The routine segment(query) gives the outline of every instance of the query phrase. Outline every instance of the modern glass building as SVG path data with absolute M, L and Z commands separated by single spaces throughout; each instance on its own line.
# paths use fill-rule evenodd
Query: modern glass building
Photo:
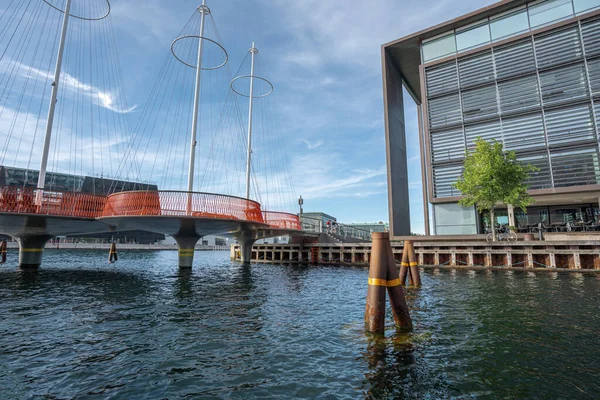
M 457 203 L 462 194 L 452 186 L 462 171 L 465 151 L 472 148 L 477 137 L 502 141 L 506 150 L 514 150 L 522 161 L 540 169 L 529 177 L 529 191 L 537 202 L 524 214 L 507 206 L 498 213 L 498 222 L 524 226 L 542 222 L 546 225 L 599 220 L 600 174 L 599 153 L 600 139 L 600 0 L 546 0 L 540 1 L 506 0 L 382 46 L 391 230 L 394 236 L 406 234 L 408 194 L 402 87 L 406 88 L 416 103 L 419 121 L 425 211 L 426 233 L 437 234 L 483 233 L 489 222 L 488 216 L 481 216 L 473 209 L 463 209 Z

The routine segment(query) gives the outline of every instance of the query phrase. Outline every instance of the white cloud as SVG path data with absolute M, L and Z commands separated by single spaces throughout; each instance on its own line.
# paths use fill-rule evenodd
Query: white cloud
M 130 113 L 136 109 L 137 105 L 127 108 L 123 108 L 117 105 L 116 94 L 82 82 L 77 78 L 64 71 L 61 74 L 59 85 L 59 93 L 61 93 L 61 88 L 66 91 L 72 93 L 82 93 L 91 98 L 96 105 L 117 113 Z M 26 65 L 20 62 L 7 59 L 0 62 L 0 71 L 6 71 L 7 66 L 11 65 L 19 70 L 19 74 L 21 78 L 27 78 L 35 75 L 38 79 L 41 78 L 50 81 L 54 80 L 54 75 L 47 71 L 44 71 L 34 67 Z
M 305 139 L 301 139 L 300 141 L 306 144 L 307 148 L 310 150 L 316 149 L 324 144 L 323 140 L 318 140 L 314 142 L 309 142 L 309 141 Z

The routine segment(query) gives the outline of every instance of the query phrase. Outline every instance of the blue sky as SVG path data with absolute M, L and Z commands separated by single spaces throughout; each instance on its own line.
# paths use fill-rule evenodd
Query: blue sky
M 252 41 L 256 42 L 275 88 L 271 101 L 280 120 L 282 136 L 279 144 L 288 148 L 288 159 L 296 194 L 304 196 L 304 211 L 324 211 L 344 222 L 388 221 L 380 51 L 381 44 L 493 3 L 489 1 L 449 1 L 381 0 L 370 2 L 351 0 L 220 0 L 207 1 L 229 56 L 230 67 L 234 72 L 243 60 Z M 113 0 L 111 14 L 120 56 L 127 104 L 123 103 L 119 111 L 127 111 L 134 123 L 140 116 L 172 42 L 199 4 L 199 0 Z M 406 94 L 405 112 L 407 125 L 412 232 L 423 232 L 423 220 L 419 155 L 415 105 Z M 9 0 L 0 0 L 6 6 Z M 123 94 L 112 94 L 116 98 Z

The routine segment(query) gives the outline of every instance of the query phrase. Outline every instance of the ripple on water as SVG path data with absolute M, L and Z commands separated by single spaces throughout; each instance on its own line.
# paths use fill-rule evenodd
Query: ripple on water
M 521 271 L 479 271 L 431 269 L 423 272 L 423 288 L 409 288 L 406 293 L 416 330 L 409 334 L 396 334 L 389 314 L 385 338 L 373 338 L 363 331 L 367 270 L 360 268 L 256 265 L 248 268 L 229 262 L 227 252 L 198 253 L 192 272 L 177 271 L 176 252 L 124 252 L 118 264 L 106 265 L 104 251 L 48 251 L 43 269 L 36 273 L 17 271 L 14 264 L 0 268 L 0 383 L 3 398 L 28 398 L 39 396 L 62 398 L 191 398 L 195 397 L 416 398 L 482 397 L 487 398 L 595 398 L 600 397 L 598 335 L 600 331 L 600 281 L 597 276 L 581 274 L 551 274 Z

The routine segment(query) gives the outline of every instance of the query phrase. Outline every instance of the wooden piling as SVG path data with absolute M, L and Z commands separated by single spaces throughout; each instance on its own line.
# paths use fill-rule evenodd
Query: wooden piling
M 416 256 L 413 243 L 412 241 L 407 241 L 408 253 L 410 272 L 410 276 L 412 285 L 417 286 L 421 286 L 420 272 L 419 270 Z
M 366 330 L 372 333 L 379 334 L 383 334 L 385 325 L 385 311 L 387 272 L 388 257 L 387 246 L 389 243 L 389 233 L 385 232 L 373 232 L 372 237 L 371 260 L 369 268 L 368 287 L 366 303 L 365 320 Z
M 387 286 L 387 290 L 393 315 L 397 328 L 408 331 L 412 329 L 412 322 L 406 302 L 403 289 L 401 285 L 401 281 L 396 264 L 392 248 L 388 240 L 388 245 Z

